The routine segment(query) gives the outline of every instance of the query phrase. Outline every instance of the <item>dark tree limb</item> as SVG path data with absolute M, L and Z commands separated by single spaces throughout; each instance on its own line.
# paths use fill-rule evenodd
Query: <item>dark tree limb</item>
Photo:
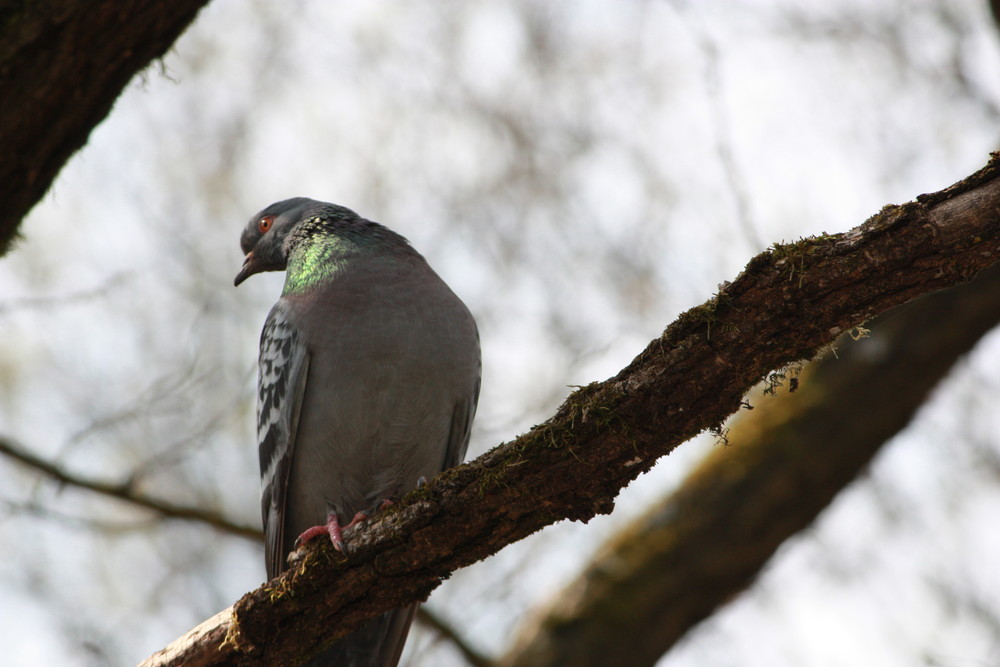
M 0 188 L 0 255 L 4 254 L 15 237 L 20 221 L 45 193 L 68 158 L 85 144 L 92 129 L 106 117 L 121 92 L 134 75 L 164 54 L 195 17 L 208 0 L 174 0 L 165 3 L 152 0 L 130 0 L 79 2 L 72 0 L 37 0 L 30 2 L 8 2 L 0 4 L 0 90 L 5 91 L 0 110 Z
M 870 322 L 871 336 L 855 341 L 844 334 L 835 351 L 809 365 L 797 379 L 798 390 L 755 402 L 754 410 L 742 413 L 727 433 L 728 447 L 716 448 L 677 490 L 613 537 L 566 591 L 553 597 L 552 607 L 538 616 L 499 664 L 521 667 L 615 665 L 630 667 L 653 665 L 692 627 L 749 585 L 781 543 L 810 524 L 841 490 L 864 469 L 883 444 L 907 425 L 933 388 L 981 337 L 1000 323 L 1000 263 L 995 263 L 968 283 L 927 295 L 883 314 Z
M 131 481 L 117 482 L 110 482 L 87 477 L 68 470 L 57 464 L 44 459 L 5 439 L 0 438 L 0 454 L 18 462 L 42 474 L 61 485 L 70 486 L 108 496 L 151 511 L 165 518 L 174 519 L 194 520 L 222 531 L 245 538 L 260 541 L 262 537 L 261 529 L 255 527 L 239 524 L 218 513 L 200 507 L 180 504 L 141 493 Z
M 675 447 L 704 429 L 715 427 L 740 407 L 743 395 L 769 372 L 798 360 L 812 358 L 841 333 L 862 324 L 883 311 L 921 295 L 965 281 L 1000 258 L 1000 171 L 996 157 L 983 169 L 951 187 L 901 206 L 889 206 L 852 231 L 777 246 L 755 257 L 733 282 L 707 303 L 685 313 L 614 378 L 576 390 L 550 420 L 473 461 L 446 472 L 349 536 L 350 556 L 345 558 L 323 541 L 309 546 L 288 572 L 243 597 L 219 622 L 226 627 L 226 642 L 188 651 L 174 644 L 172 660 L 157 653 L 145 664 L 292 664 L 332 641 L 331 627 L 341 636 L 375 614 L 424 597 L 454 570 L 473 563 L 550 524 L 565 519 L 587 521 L 596 514 L 611 512 L 618 491 Z

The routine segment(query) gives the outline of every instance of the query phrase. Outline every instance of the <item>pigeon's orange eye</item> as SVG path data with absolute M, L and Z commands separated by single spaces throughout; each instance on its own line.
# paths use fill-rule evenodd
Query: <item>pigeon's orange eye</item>
M 261 233 L 267 233 L 271 228 L 274 220 L 273 216 L 265 216 L 260 219 L 258 223 L 258 228 Z

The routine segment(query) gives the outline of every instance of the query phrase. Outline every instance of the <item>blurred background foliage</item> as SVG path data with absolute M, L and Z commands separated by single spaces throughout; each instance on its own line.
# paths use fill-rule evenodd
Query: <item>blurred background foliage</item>
M 237 239 L 246 217 L 274 200 L 300 195 L 341 203 L 406 235 L 475 312 L 483 338 L 484 384 L 470 458 L 544 420 L 573 386 L 612 376 L 681 311 L 706 299 L 753 255 L 775 242 L 852 228 L 884 205 L 942 188 L 978 168 L 998 142 L 1000 55 L 989 6 L 982 2 L 878 0 L 817 4 L 742 1 L 709 6 L 684 0 L 561 3 L 524 1 L 335 3 L 215 0 L 160 63 L 137 78 L 21 227 L 22 239 L 0 266 L 0 434 L 65 470 L 257 526 L 259 489 L 253 422 L 256 347 L 262 320 L 281 287 L 278 274 L 232 288 L 241 260 Z M 999 340 L 994 332 L 957 367 L 915 419 L 812 528 L 784 545 L 755 586 L 699 627 L 660 662 L 669 665 L 980 665 L 1000 661 L 1000 534 L 995 528 L 1000 501 Z M 8 664 L 126 664 L 141 659 L 260 583 L 264 562 L 257 542 L 62 484 L 8 460 L 0 462 L 1 644 Z M 614 514 L 584 525 L 560 523 L 455 576 L 434 593 L 428 607 L 487 656 L 500 656 L 534 609 L 564 588 L 612 531 L 672 489 L 717 442 L 707 436 L 686 444 L 623 493 Z M 451 642 L 418 625 L 403 660 L 415 665 L 465 665 Z

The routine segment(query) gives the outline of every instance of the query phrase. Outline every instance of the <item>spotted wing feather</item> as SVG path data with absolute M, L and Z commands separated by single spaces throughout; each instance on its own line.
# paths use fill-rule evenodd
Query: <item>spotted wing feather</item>
M 258 438 L 262 491 L 261 499 L 263 524 L 266 540 L 265 558 L 268 577 L 273 578 L 283 570 L 285 565 L 283 547 L 287 488 L 296 438 L 303 395 L 308 375 L 309 355 L 300 334 L 290 320 L 280 301 L 267 318 L 260 341 L 258 397 Z

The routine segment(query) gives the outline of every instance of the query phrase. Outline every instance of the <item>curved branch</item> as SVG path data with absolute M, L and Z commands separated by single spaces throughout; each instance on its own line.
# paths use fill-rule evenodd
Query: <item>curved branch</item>
M 130 482 L 114 483 L 88 478 L 66 470 L 60 466 L 35 455 L 5 439 L 0 439 L 0 454 L 17 461 L 39 472 L 60 483 L 112 497 L 155 512 L 167 518 L 193 520 L 204 523 L 222 531 L 245 538 L 258 541 L 263 540 L 260 528 L 235 523 L 219 513 L 195 506 L 182 505 L 145 495 L 135 490 Z
M 417 610 L 416 615 L 417 621 L 449 642 L 455 650 L 461 654 L 468 664 L 474 667 L 493 667 L 494 662 L 480 652 L 473 646 L 449 623 L 443 617 L 421 605 Z
M 754 258 L 739 276 L 706 304 L 686 312 L 614 378 L 576 390 L 550 420 L 471 462 L 450 470 L 348 536 L 351 552 L 346 558 L 324 543 L 309 544 L 286 573 L 243 597 L 214 629 L 225 628 L 226 642 L 209 642 L 209 651 L 173 645 L 171 658 L 160 652 L 143 664 L 226 664 L 293 664 L 378 613 L 427 596 L 451 571 L 473 563 L 550 524 L 564 519 L 583 520 L 612 511 L 619 490 L 682 442 L 708 428 L 716 427 L 741 405 L 743 395 L 773 369 L 816 354 L 842 332 L 862 324 L 880 312 L 925 293 L 967 280 L 1000 257 L 1000 169 L 995 158 L 982 170 L 950 188 L 901 206 L 889 206 L 852 231 L 776 246 Z

